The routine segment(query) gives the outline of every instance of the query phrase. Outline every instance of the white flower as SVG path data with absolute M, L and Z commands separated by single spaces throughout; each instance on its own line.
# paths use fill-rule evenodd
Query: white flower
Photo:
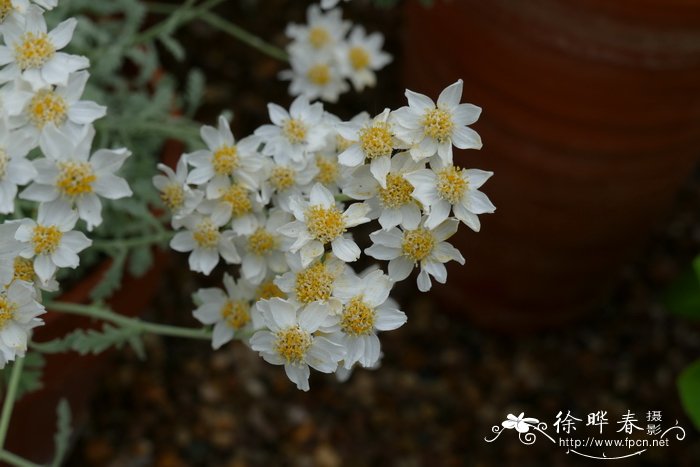
M 480 229 L 480 223 L 477 214 L 493 213 L 496 208 L 484 193 L 478 190 L 494 173 L 475 169 L 464 169 L 451 165 L 444 166 L 439 160 L 432 164 L 436 170 L 422 169 L 406 175 L 406 177 L 415 188 L 413 196 L 429 209 L 429 214 L 425 222 L 425 227 L 429 229 L 434 228 L 448 218 L 452 210 L 454 215 L 477 233 Z
M 32 138 L 33 144 L 38 144 L 40 134 L 47 125 L 52 124 L 73 139 L 80 137 L 81 133 L 85 126 L 106 115 L 106 107 L 99 105 L 94 102 L 80 100 L 89 76 L 88 71 L 80 71 L 70 75 L 66 85 L 48 86 L 35 90 L 26 82 L 20 79 L 15 80 L 13 89 L 5 100 L 6 109 L 13 127 L 18 128 L 21 134 L 26 134 Z
M 37 176 L 37 172 L 33 165 L 26 157 L 33 145 L 30 137 L 9 131 L 7 122 L 5 118 L 0 117 L 0 213 L 5 214 L 14 212 L 15 199 L 19 186 L 27 184 Z
M 445 164 L 452 164 L 453 158 L 452 145 L 461 149 L 480 149 L 482 145 L 480 135 L 467 126 L 477 121 L 481 112 L 481 108 L 471 104 L 459 104 L 462 96 L 463 81 L 461 79 L 441 92 L 436 105 L 429 97 L 406 89 L 409 106 L 400 108 L 394 112 L 397 136 L 411 145 L 410 151 L 415 160 L 422 160 L 437 154 Z
M 396 139 L 393 122 L 390 118 L 391 114 L 389 108 L 385 110 L 373 119 L 362 122 L 357 120 L 338 124 L 336 128 L 339 134 L 344 138 L 354 143 L 338 156 L 340 164 L 352 167 L 361 166 L 367 159 L 370 163 L 370 170 L 372 174 L 382 187 L 386 187 L 386 176 L 390 169 L 390 159 L 394 149 L 402 148 L 401 142 Z
M 163 164 L 156 166 L 166 175 L 157 175 L 153 177 L 153 183 L 160 193 L 160 198 L 165 205 L 172 213 L 172 227 L 178 229 L 182 226 L 183 219 L 194 211 L 200 204 L 204 196 L 204 192 L 196 189 L 192 189 L 185 183 L 188 175 L 186 159 L 183 156 L 178 162 L 175 171 Z
M 215 222 L 220 225 L 224 225 L 232 219 L 232 228 L 235 233 L 239 235 L 246 235 L 252 233 L 258 226 L 257 219 L 255 213 L 262 211 L 263 207 L 259 193 L 251 190 L 244 183 L 237 183 L 231 184 L 228 181 L 228 186 L 217 193 L 217 198 L 213 200 L 205 200 L 198 206 L 198 211 L 205 214 L 210 215 Z
M 42 282 L 47 283 L 53 276 L 57 268 L 76 268 L 79 264 L 78 254 L 91 245 L 92 241 L 81 232 L 72 230 L 78 219 L 78 214 L 64 205 L 60 205 L 52 207 L 43 203 L 39 208 L 37 221 L 30 219 L 23 219 L 15 234 L 15 239 L 22 243 L 21 256 L 28 259 L 34 259 L 34 270 Z
M 338 49 L 338 58 L 343 75 L 348 77 L 357 91 L 362 91 L 366 86 L 373 87 L 376 83 L 376 76 L 375 72 L 386 66 L 392 59 L 391 55 L 381 50 L 384 40 L 383 34 L 376 32 L 368 35 L 362 26 L 355 26 L 351 32 L 346 43 Z
M 18 256 L 21 249 L 21 244 L 14 239 L 16 231 L 19 226 L 19 222 L 15 221 L 7 221 L 0 225 L 0 286 L 6 286 L 12 281 L 15 275 L 13 260 Z
M 233 242 L 235 235 L 233 231 L 229 230 L 221 232 L 220 228 L 225 224 L 218 223 L 210 217 L 195 213 L 185 218 L 182 222 L 186 230 L 175 235 L 169 244 L 171 248 L 180 252 L 192 252 L 189 257 L 190 270 L 208 275 L 219 262 L 220 256 L 228 263 L 240 263 L 240 257 Z
M 284 365 L 285 371 L 289 379 L 296 384 L 297 388 L 305 391 L 309 390 L 308 378 L 310 374 L 309 365 L 320 372 L 333 373 L 344 355 L 344 349 L 326 338 L 314 334 L 329 319 L 324 308 L 312 305 L 300 309 L 299 305 L 277 298 L 259 302 L 258 307 L 269 330 L 261 330 L 255 333 L 250 340 L 251 348 L 260 353 L 264 360 L 275 365 Z
M 13 13 L 17 13 L 21 15 L 24 15 L 30 5 L 30 0 L 5 0 L 0 3 L 0 24 L 9 16 Z M 57 6 L 58 0 L 32 0 L 33 3 L 47 10 L 50 10 Z
M 266 177 L 261 188 L 261 197 L 263 203 L 268 204 L 272 200 L 273 204 L 288 212 L 291 212 L 290 203 L 293 198 L 308 192 L 312 182 L 320 171 L 317 165 L 307 161 L 301 164 L 278 164 L 274 163 L 270 160 L 265 169 Z
M 225 273 L 223 281 L 225 291 L 218 288 L 209 288 L 199 289 L 194 295 L 195 301 L 201 305 L 193 312 L 195 318 L 205 325 L 213 325 L 212 348 L 217 349 L 234 338 L 238 334 L 244 334 L 252 329 L 251 310 L 250 304 L 253 297 L 253 291 L 242 281 L 237 282 L 229 275 Z
M 340 0 L 321 0 L 321 1 L 320 5 L 322 9 L 328 9 L 332 8 L 338 4 Z M 350 0 L 345 0 L 343 1 L 347 2 Z
M 353 203 L 344 212 L 337 207 L 334 197 L 325 187 L 317 183 L 311 189 L 310 198 L 308 202 L 299 197 L 292 200 L 290 206 L 296 220 L 279 228 L 280 233 L 296 240 L 290 248 L 291 253 L 300 251 L 302 263 L 305 267 L 325 252 L 325 245 L 330 244 L 334 255 L 343 261 L 350 262 L 357 260 L 361 253 L 359 248 L 350 235 L 345 233 L 348 228 L 371 221 L 366 217 L 369 207 L 364 203 Z
M 260 284 L 268 275 L 268 271 L 278 274 L 286 272 L 289 268 L 285 255 L 293 240 L 278 233 L 277 229 L 291 220 L 291 215 L 278 209 L 271 209 L 267 219 L 261 219 L 258 223 L 259 227 L 248 235 L 239 238 L 239 249 L 242 253 L 241 270 L 243 277 L 255 285 Z
M 288 164 L 292 162 L 298 164 L 304 164 L 306 154 L 321 149 L 324 144 L 325 134 L 327 130 L 321 123 L 323 116 L 323 107 L 321 103 L 310 104 L 308 98 L 299 95 L 292 103 L 289 112 L 278 105 L 272 103 L 268 104 L 269 115 L 273 124 L 264 125 L 255 130 L 255 135 L 260 136 L 265 143 L 263 153 L 274 157 L 276 164 Z
M 363 367 L 373 367 L 378 363 L 380 356 L 380 343 L 376 332 L 393 330 L 403 325 L 407 320 L 406 314 L 395 308 L 389 299 L 389 294 L 393 286 L 392 281 L 380 270 L 374 270 L 361 277 L 349 274 L 337 283 L 333 294 L 344 303 L 339 324 L 340 338 L 339 343 L 347 350 L 344 359 L 344 367 L 349 370 L 354 364 L 359 362 Z
M 331 56 L 311 56 L 303 52 L 291 52 L 290 59 L 291 70 L 285 70 L 279 74 L 280 79 L 291 81 L 289 89 L 290 95 L 297 96 L 301 95 L 311 100 L 318 99 L 333 103 L 337 102 L 340 95 L 348 91 L 349 87 L 340 68 L 336 64 Z
M 293 24 L 289 24 L 286 29 L 286 35 L 293 40 L 289 48 L 292 53 L 309 55 L 332 51 L 338 43 L 342 42 L 344 38 L 351 26 L 351 22 L 342 20 L 342 12 L 338 9 L 322 12 L 318 6 L 311 4 L 307 10 L 307 24 L 303 25 Z
M 48 204 L 55 208 L 76 206 L 80 218 L 86 222 L 89 231 L 102 222 L 100 197 L 114 200 L 130 196 L 132 192 L 125 179 L 117 176 L 113 173 L 120 169 L 126 159 L 132 154 L 125 148 L 111 150 L 99 149 L 91 157 L 90 152 L 95 132 L 93 126 L 88 126 L 78 140 L 73 140 L 60 132 L 55 126 L 51 125 L 44 130 L 40 139 L 40 146 L 46 158 L 36 159 L 34 164 L 38 172 L 35 182 L 28 186 L 21 194 L 21 198 Z
M 434 230 L 428 229 L 421 225 L 415 230 L 401 230 L 394 228 L 387 231 L 380 230 L 369 235 L 374 244 L 365 250 L 366 254 L 380 260 L 389 260 L 388 271 L 390 279 L 395 282 L 403 280 L 409 276 L 416 264 L 420 264 L 420 272 L 417 279 L 417 284 L 420 291 L 424 292 L 430 290 L 431 285 L 430 274 L 440 283 L 445 283 L 447 276 L 447 272 L 443 263 L 454 260 L 463 265 L 465 261 L 460 252 L 444 240 L 452 236 L 457 230 L 459 222 L 453 219 L 449 219 L 437 226 Z
M 502 422 L 502 426 L 507 429 L 515 429 L 520 433 L 527 433 L 532 425 L 535 427 L 539 422 L 539 420 L 535 418 L 524 417 L 524 411 L 517 416 L 517 417 L 512 414 L 507 414 L 507 420 Z
M 6 65 L 0 72 L 0 82 L 10 81 L 20 76 L 35 89 L 54 84 L 67 85 L 69 74 L 88 67 L 90 63 L 86 57 L 67 54 L 59 51 L 69 43 L 78 21 L 73 17 L 62 22 L 54 29 L 48 33 L 42 10 L 35 6 L 30 6 L 24 15 L 13 14 L 0 27 L 6 45 L 0 46 L 0 65 Z
M 26 351 L 28 338 L 31 329 L 43 324 L 42 320 L 37 317 L 45 313 L 44 307 L 36 301 L 35 291 L 30 284 L 22 281 L 14 281 L 6 288 L 0 292 L 0 355 L 0 369 L 8 361 L 13 361 L 17 356 L 23 357 Z
M 189 174 L 186 183 L 198 185 L 207 184 L 207 197 L 211 199 L 219 196 L 219 192 L 226 190 L 230 185 L 230 177 L 252 189 L 257 188 L 259 183 L 258 174 L 262 167 L 262 159 L 256 150 L 260 143 L 258 139 L 253 137 L 245 138 L 236 143 L 228 122 L 225 117 L 220 116 L 218 122 L 218 128 L 206 125 L 201 127 L 200 134 L 208 149 L 196 151 L 184 156 L 189 164 L 195 167 Z
M 407 152 L 392 156 L 390 170 L 386 177 L 386 185 L 382 188 L 371 174 L 367 165 L 357 168 L 344 188 L 343 193 L 354 199 L 365 200 L 370 207 L 369 219 L 378 219 L 384 231 L 399 225 L 409 230 L 417 228 L 422 216 L 421 209 L 412 196 L 415 188 L 409 180 L 408 173 L 424 168 L 424 163 L 414 161 Z

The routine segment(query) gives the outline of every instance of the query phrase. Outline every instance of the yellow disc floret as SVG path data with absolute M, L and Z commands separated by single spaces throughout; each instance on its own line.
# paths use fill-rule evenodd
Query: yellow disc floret
M 20 41 L 15 46 L 15 58 L 18 65 L 21 70 L 33 68 L 38 68 L 44 65 L 55 53 L 55 48 L 49 38 L 48 34 L 44 33 L 40 33 L 26 32 L 20 37 Z
M 389 173 L 386 178 L 386 188 L 379 188 L 378 195 L 383 206 L 389 208 L 399 208 L 412 201 L 411 195 L 414 189 L 413 185 L 405 179 L 402 175 Z
M 250 314 L 250 308 L 248 302 L 241 300 L 227 300 L 221 310 L 221 316 L 230 327 L 237 330 L 249 323 L 251 319 Z
M 272 171 L 269 180 L 272 186 L 278 191 L 284 191 L 294 186 L 296 182 L 296 175 L 295 171 L 291 168 L 286 166 L 276 166 Z
M 264 228 L 258 228 L 248 239 L 248 246 L 250 251 L 257 255 L 264 255 L 276 247 L 276 240 L 274 236 Z
M 326 186 L 330 185 L 336 182 L 339 174 L 339 170 L 337 162 L 326 157 L 318 156 L 316 159 L 316 165 L 319 170 L 319 172 L 316 177 L 316 180 Z
M 452 134 L 454 123 L 450 113 L 440 108 L 436 108 L 426 113 L 423 122 L 424 130 L 425 134 L 441 143 L 447 140 Z
M 318 86 L 326 86 L 330 82 L 331 78 L 331 71 L 329 66 L 325 64 L 318 64 L 309 68 L 307 72 L 307 77 L 310 82 Z
M 358 71 L 367 68 L 370 63 L 370 55 L 364 48 L 357 46 L 354 47 L 350 48 L 348 55 L 349 56 L 349 60 L 353 68 Z
M 275 297 L 282 298 L 286 298 L 286 294 L 272 281 L 263 281 L 258 287 L 256 291 L 256 298 L 262 300 L 270 299 Z
M 34 247 L 34 253 L 37 255 L 54 253 L 57 249 L 59 245 L 63 235 L 57 226 L 53 225 L 46 226 L 42 225 L 38 225 L 33 229 L 32 238 L 32 243 Z
M 0 295 L 0 329 L 3 329 L 8 323 L 14 319 L 17 308 L 17 304 L 11 301 L 4 295 Z
M 249 196 L 249 191 L 243 186 L 239 184 L 233 184 L 222 194 L 222 201 L 232 207 L 232 216 L 237 217 L 250 213 L 252 210 L 252 203 Z
M 409 230 L 404 232 L 401 246 L 402 252 L 405 256 L 414 261 L 421 261 L 430 255 L 435 245 L 435 239 L 431 231 L 421 228 L 414 230 Z
M 2 180 L 6 174 L 8 165 L 9 165 L 9 155 L 2 149 L 0 149 L 0 180 Z
M 176 183 L 172 183 L 165 186 L 160 196 L 160 197 L 163 202 L 170 210 L 175 211 L 182 207 L 185 201 L 185 195 L 184 188 L 180 185 Z
M 213 155 L 212 164 L 214 170 L 217 175 L 230 175 L 238 168 L 240 163 L 237 148 L 236 146 L 231 146 L 225 145 L 216 150 Z
M 463 175 L 463 169 L 453 166 L 448 166 L 439 171 L 437 175 L 437 190 L 439 197 L 455 205 L 461 201 L 468 187 L 468 182 Z
M 326 28 L 318 26 L 310 29 L 308 38 L 311 45 L 318 49 L 322 48 L 326 45 L 331 41 L 332 37 Z
M 325 301 L 330 298 L 333 288 L 334 276 L 327 269 L 323 263 L 318 262 L 297 273 L 295 285 L 295 290 L 298 301 L 303 304 L 308 304 L 317 301 Z
M 12 2 L 12 0 L 0 0 L 0 23 L 4 21 L 10 13 L 14 11 L 15 8 Z
M 14 259 L 14 272 L 13 279 L 28 282 L 33 282 L 35 275 L 33 264 L 34 263 L 30 260 L 19 256 Z
M 393 149 L 393 136 L 388 123 L 384 122 L 377 122 L 371 126 L 361 129 L 359 135 L 359 142 L 362 150 L 368 159 L 373 159 L 385 156 L 391 156 Z
M 355 336 L 368 335 L 373 331 L 376 315 L 376 311 L 365 303 L 362 296 L 356 296 L 351 299 L 344 307 L 340 323 L 342 331 L 348 335 Z
M 208 218 L 198 223 L 193 233 L 193 237 L 198 246 L 202 248 L 216 248 L 218 245 L 220 234 L 218 229 Z
M 342 212 L 334 206 L 327 208 L 320 206 L 310 206 L 305 213 L 305 217 L 307 228 L 312 237 L 324 244 L 329 243 L 344 233 L 346 229 Z
M 70 197 L 74 197 L 94 192 L 92 185 L 97 178 L 91 165 L 87 162 L 80 162 L 70 161 L 68 162 L 61 162 L 58 164 L 59 174 L 56 184 L 57 188 L 65 195 Z
M 63 97 L 49 89 L 39 90 L 34 96 L 29 103 L 28 112 L 31 122 L 39 129 L 43 128 L 46 124 L 51 123 L 59 126 L 65 122 L 67 115 L 67 104 Z
M 310 333 L 302 329 L 297 325 L 278 331 L 275 335 L 274 350 L 289 363 L 299 364 L 303 362 L 307 352 L 312 344 L 312 337 Z
M 295 144 L 300 144 L 305 140 L 307 132 L 307 127 L 301 120 L 291 118 L 286 120 L 283 126 L 283 132 L 286 137 L 290 143 Z

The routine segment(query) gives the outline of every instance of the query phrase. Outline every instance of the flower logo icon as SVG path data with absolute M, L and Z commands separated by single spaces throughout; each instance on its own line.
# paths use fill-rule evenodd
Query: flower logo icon
M 506 429 L 515 429 L 520 433 L 527 433 L 531 426 L 536 426 L 539 422 L 539 420 L 534 418 L 524 418 L 524 412 L 518 415 L 517 417 L 512 414 L 507 414 L 507 420 L 503 421 L 502 426 Z

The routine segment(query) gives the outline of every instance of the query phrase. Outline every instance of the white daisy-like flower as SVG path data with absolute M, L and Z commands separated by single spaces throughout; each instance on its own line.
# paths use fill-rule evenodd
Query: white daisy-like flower
M 220 192 L 225 191 L 231 184 L 231 177 L 237 182 L 245 185 L 251 189 L 257 189 L 259 182 L 258 174 L 262 168 L 262 157 L 256 152 L 260 142 L 258 138 L 250 137 L 242 139 L 236 143 L 228 122 L 225 117 L 220 116 L 218 122 L 218 128 L 206 125 L 201 127 L 200 134 L 208 149 L 196 151 L 183 156 L 194 169 L 188 174 L 187 183 L 198 185 L 207 184 L 207 198 L 217 198 Z
M 106 114 L 106 108 L 94 102 L 80 100 L 89 76 L 88 71 L 80 71 L 70 75 L 67 85 L 47 86 L 37 90 L 32 89 L 30 84 L 20 79 L 14 81 L 14 88 L 8 95 L 4 102 L 12 126 L 19 129 L 20 134 L 26 134 L 32 138 L 33 144 L 38 144 L 39 138 L 44 128 L 49 124 L 53 124 L 60 130 L 74 139 L 79 137 L 83 128 Z
M 389 260 L 388 271 L 391 280 L 397 282 L 406 279 L 416 265 L 420 265 L 420 272 L 417 279 L 417 284 L 420 291 L 424 292 L 430 290 L 432 284 L 429 276 L 433 276 L 439 283 L 446 283 L 447 271 L 443 263 L 453 260 L 463 265 L 465 261 L 460 252 L 450 244 L 445 241 L 457 231 L 459 221 L 449 218 L 434 229 L 427 229 L 423 224 L 413 230 L 401 230 L 394 228 L 387 231 L 381 230 L 369 235 L 374 244 L 365 250 L 366 254 L 376 259 L 383 260 Z
M 340 0 L 321 0 L 321 1 L 320 5 L 322 9 L 329 9 L 334 7 L 338 4 Z M 345 0 L 343 1 L 347 2 L 350 0 Z
M 40 139 L 40 146 L 46 158 L 36 159 L 34 165 L 38 173 L 34 182 L 20 194 L 21 198 L 48 204 L 55 208 L 69 208 L 76 207 L 80 218 L 86 222 L 89 231 L 102 223 L 100 197 L 113 200 L 131 196 L 132 192 L 126 180 L 114 174 L 132 153 L 125 148 L 111 150 L 101 149 L 90 155 L 91 147 L 95 132 L 93 126 L 87 126 L 79 139 L 73 140 L 52 125 L 48 125 L 43 132 Z
M 248 186 L 242 183 L 228 184 L 227 187 L 218 192 L 218 198 L 211 200 L 205 200 L 198 206 L 198 211 L 211 217 L 218 225 L 223 225 L 231 221 L 233 231 L 239 235 L 246 235 L 252 233 L 258 226 L 258 222 L 255 214 L 263 210 L 263 204 L 259 193 L 248 188 Z
M 50 206 L 42 203 L 39 207 L 37 221 L 30 219 L 21 220 L 14 238 L 23 245 L 19 256 L 29 259 L 33 259 L 33 264 L 36 274 L 43 283 L 49 282 L 58 268 L 76 268 L 79 264 L 79 253 L 91 245 L 92 241 L 81 232 L 73 230 L 78 219 L 78 213 L 64 205 Z
M 336 9 L 325 12 L 321 11 L 318 5 L 311 4 L 307 10 L 307 24 L 302 25 L 296 24 L 289 24 L 286 29 L 286 35 L 293 40 L 289 47 L 290 52 L 304 55 L 319 54 L 332 51 L 344 39 L 351 26 L 351 22 L 342 20 L 342 13 L 340 9 Z
M 289 93 L 293 96 L 304 96 L 311 100 L 318 99 L 333 103 L 337 102 L 340 95 L 348 91 L 349 87 L 341 70 L 331 56 L 312 56 L 304 52 L 297 52 L 290 55 L 291 70 L 284 70 L 279 75 L 280 79 L 290 81 Z
M 386 187 L 386 176 L 389 172 L 391 164 L 390 159 L 394 150 L 403 148 L 403 144 L 395 137 L 395 130 L 390 110 L 386 108 L 382 113 L 370 120 L 363 121 L 356 121 L 341 123 L 336 126 L 338 133 L 347 140 L 353 142 L 348 148 L 339 155 L 339 163 L 351 167 L 357 167 L 363 164 L 365 160 L 369 161 L 371 173 L 382 187 Z
M 482 145 L 481 139 L 477 132 L 467 126 L 477 122 L 481 112 L 481 108 L 471 104 L 460 104 L 464 82 L 460 79 L 442 91 L 436 103 L 426 96 L 406 89 L 406 95 L 409 105 L 401 108 L 394 112 L 397 136 L 411 145 L 410 151 L 415 160 L 422 160 L 437 154 L 445 164 L 452 164 L 453 158 L 453 151 L 452 146 L 462 149 L 480 149 Z
M 251 301 L 254 296 L 254 291 L 248 285 L 241 281 L 237 283 L 229 274 L 225 274 L 223 281 L 225 290 L 218 288 L 207 288 L 199 289 L 194 295 L 195 302 L 199 304 L 198 308 L 193 313 L 195 318 L 205 325 L 213 325 L 212 346 L 216 350 L 239 334 L 244 335 L 252 330 L 251 307 Z
M 280 234 L 277 229 L 290 222 L 292 215 L 279 209 L 271 209 L 266 220 L 261 214 L 258 223 L 259 227 L 248 235 L 239 237 L 238 242 L 242 258 L 241 265 L 241 272 L 245 279 L 256 285 L 262 283 L 270 272 L 277 274 L 285 273 L 289 268 L 285 254 L 293 242 L 290 238 Z
M 346 352 L 343 348 L 322 336 L 314 335 L 320 327 L 328 322 L 328 317 L 324 308 L 312 305 L 300 309 L 300 305 L 276 298 L 270 300 L 258 302 L 258 307 L 269 330 L 258 330 L 250 340 L 251 348 L 259 353 L 266 362 L 276 365 L 284 365 L 285 371 L 289 379 L 296 384 L 297 388 L 305 391 L 309 390 L 308 379 L 310 375 L 309 366 L 323 373 L 333 373 Z
M 479 214 L 495 212 L 495 207 L 484 193 L 478 190 L 494 173 L 476 169 L 465 169 L 455 166 L 442 164 L 441 159 L 431 164 L 435 170 L 423 169 L 407 174 L 406 177 L 415 188 L 413 196 L 429 209 L 429 214 L 425 222 L 425 227 L 431 229 L 445 221 L 453 210 L 455 216 L 473 230 L 478 232 L 480 228 Z
M 241 259 L 234 244 L 235 233 L 230 230 L 223 231 L 219 230 L 226 223 L 217 223 L 213 218 L 194 213 L 182 220 L 185 231 L 177 233 L 170 242 L 170 247 L 179 252 L 191 252 L 189 259 L 190 270 L 209 275 L 219 262 L 221 256 L 228 263 L 239 264 Z
M 337 206 L 334 196 L 325 187 L 317 183 L 312 187 L 308 202 L 301 197 L 295 198 L 291 201 L 290 206 L 296 220 L 279 228 L 279 233 L 295 239 L 289 250 L 294 253 L 300 251 L 302 263 L 305 267 L 325 252 L 325 246 L 329 243 L 335 256 L 344 261 L 349 262 L 357 260 L 362 253 L 350 234 L 345 233 L 347 229 L 371 221 L 367 216 L 370 207 L 363 203 L 353 203 L 344 212 Z
M 314 179 L 320 171 L 316 164 L 306 161 L 301 164 L 279 164 L 275 163 L 270 160 L 265 169 L 266 176 L 261 188 L 261 199 L 264 204 L 272 203 L 287 212 L 291 212 L 290 203 L 292 199 L 308 192 Z
M 333 294 L 344 303 L 338 326 L 340 334 L 339 342 L 346 350 L 343 366 L 349 371 L 355 363 L 359 363 L 364 367 L 373 367 L 378 363 L 380 356 L 380 344 L 376 331 L 387 331 L 396 329 L 403 325 L 407 320 L 406 314 L 395 308 L 393 301 L 389 300 L 389 294 L 393 286 L 392 281 L 380 270 L 374 270 L 361 277 L 351 274 L 338 281 Z
M 160 198 L 165 206 L 169 209 L 172 215 L 172 226 L 176 229 L 180 228 L 184 219 L 195 211 L 202 201 L 204 197 L 204 192 L 197 189 L 193 189 L 186 184 L 186 180 L 188 175 L 188 170 L 185 158 L 180 158 L 174 171 L 165 164 L 158 164 L 157 168 L 165 174 L 153 176 L 153 184 L 160 193 Z
M 14 238 L 16 231 L 19 226 L 19 222 L 15 221 L 6 221 L 0 225 L 0 287 L 8 285 L 13 280 L 15 275 L 13 262 L 14 258 L 18 256 L 21 249 L 21 244 Z
M 310 104 L 309 100 L 304 96 L 299 96 L 292 103 L 288 112 L 280 106 L 272 103 L 268 104 L 269 115 L 273 124 L 262 125 L 254 133 L 266 142 L 262 153 L 274 157 L 277 164 L 304 163 L 306 154 L 321 149 L 324 144 L 325 134 L 327 130 L 325 126 L 321 125 L 323 117 L 323 105 L 319 103 Z
M 29 0 L 3 0 L 0 4 L 0 24 L 9 16 L 14 13 L 24 15 L 31 4 Z M 41 7 L 45 10 L 50 10 L 57 6 L 58 0 L 32 0 L 33 3 Z
M 27 184 L 37 176 L 37 172 L 33 165 L 26 157 L 33 144 L 32 139 L 28 136 L 9 131 L 7 119 L 0 117 L 0 214 L 6 214 L 14 212 L 15 200 L 19 186 Z
M 344 188 L 342 192 L 353 199 L 366 200 L 370 208 L 368 215 L 369 219 L 378 219 L 383 229 L 386 230 L 399 225 L 407 229 L 416 229 L 421 220 L 422 214 L 420 207 L 413 197 L 414 187 L 408 178 L 408 174 L 425 167 L 425 163 L 414 161 L 408 153 L 399 153 L 391 158 L 391 165 L 390 170 L 386 177 L 386 186 L 382 188 L 369 171 L 368 165 L 357 168 Z
M 3 36 L 5 45 L 0 46 L 0 65 L 6 65 L 0 71 L 0 82 L 7 82 L 20 77 L 31 84 L 34 89 L 39 89 L 47 85 L 67 85 L 69 74 L 89 67 L 89 62 L 86 57 L 67 54 L 59 51 L 69 43 L 72 38 L 77 22 L 76 18 L 71 18 L 62 22 L 49 33 L 40 7 L 29 6 L 24 15 L 12 14 L 0 26 L 0 31 Z
M 21 281 L 13 281 L 8 287 L 0 291 L 0 355 L 0 369 L 6 362 L 15 360 L 17 356 L 21 357 L 25 356 L 30 330 L 44 323 L 38 316 L 45 314 L 45 308 L 37 302 L 34 288 L 28 283 Z
M 376 72 L 392 61 L 391 55 L 381 50 L 385 39 L 379 31 L 368 35 L 362 26 L 355 26 L 350 33 L 348 40 L 337 50 L 341 73 L 349 79 L 357 91 L 361 91 L 366 87 L 374 87 L 376 83 Z

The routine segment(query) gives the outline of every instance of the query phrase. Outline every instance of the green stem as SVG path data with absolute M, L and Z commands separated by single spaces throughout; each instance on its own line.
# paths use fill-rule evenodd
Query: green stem
M 66 302 L 54 301 L 46 304 L 46 308 L 49 310 L 85 316 L 111 322 L 121 326 L 139 330 L 143 332 L 156 334 L 165 336 L 178 337 L 206 340 L 211 340 L 211 332 L 205 328 L 196 329 L 146 322 L 136 318 L 130 318 L 116 313 L 110 310 L 94 305 L 84 305 Z
M 7 463 L 16 467 L 39 467 L 41 466 L 8 451 L 0 450 L 0 460 L 7 462 Z
M 161 3 L 156 3 L 148 4 L 147 7 L 151 11 L 164 14 L 169 14 L 168 18 L 135 36 L 132 42 L 132 45 L 144 43 L 156 38 L 162 34 L 172 34 L 180 27 L 185 24 L 198 18 L 225 0 L 209 0 L 194 8 L 193 7 L 196 0 L 188 0 L 179 6 L 169 5 Z
M 4 402 L 0 416 L 0 450 L 3 448 L 13 410 L 22 371 L 24 364 L 24 357 L 16 358 L 11 371 L 10 380 L 7 389 Z
M 162 243 L 170 240 L 174 236 L 174 232 L 168 231 L 163 231 L 165 232 L 146 236 L 120 239 L 100 240 L 95 240 L 92 245 L 92 248 L 100 250 L 127 249 L 136 247 Z
M 218 16 L 207 11 L 201 14 L 201 19 L 208 24 L 230 35 L 273 58 L 286 62 L 290 59 L 285 51 L 261 39 L 257 36 L 238 26 Z

